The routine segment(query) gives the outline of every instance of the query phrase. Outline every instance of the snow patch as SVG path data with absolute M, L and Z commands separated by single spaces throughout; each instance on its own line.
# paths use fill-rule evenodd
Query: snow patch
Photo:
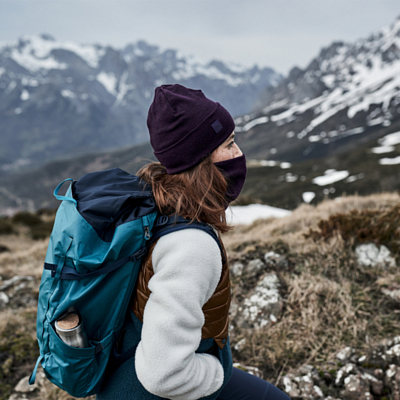
M 345 183 L 351 183 L 357 180 L 362 179 L 366 176 L 365 175 L 364 173 L 358 173 L 360 174 L 349 176 L 345 181 Z
M 61 91 L 61 95 L 64 97 L 69 98 L 74 98 L 76 97 L 75 93 L 72 92 L 72 91 L 65 89 Z
M 324 186 L 337 182 L 346 178 L 350 175 L 348 171 L 337 171 L 333 169 L 325 171 L 324 176 L 320 176 L 313 179 L 311 182 L 320 186 Z
M 261 124 L 267 123 L 269 120 L 270 119 L 266 116 L 258 118 L 257 118 L 249 122 L 242 127 L 237 127 L 236 126 L 235 131 L 240 132 L 246 132 L 255 126 Z
M 398 156 L 394 158 L 384 158 L 379 160 L 379 164 L 382 165 L 395 165 L 400 164 L 400 156 Z
M 292 164 L 291 166 L 291 163 L 287 162 L 282 162 L 280 165 L 280 166 L 282 169 L 286 169 L 291 168 Z
M 310 192 L 304 192 L 302 195 L 302 196 L 304 202 L 309 203 L 314 199 L 316 195 L 315 192 L 314 192 L 308 191 Z
M 117 93 L 115 89 L 117 83 L 117 79 L 115 75 L 111 73 L 102 72 L 97 75 L 97 80 L 104 86 L 106 90 L 114 96 L 117 96 Z
M 378 147 L 375 147 L 370 150 L 375 154 L 380 154 L 392 152 L 396 149 L 395 148 L 394 146 L 382 146 Z
M 22 92 L 20 97 L 22 101 L 26 101 L 28 100 L 30 96 L 28 91 L 25 88 Z
M 245 224 L 249 224 L 253 223 L 256 219 L 277 218 L 281 218 L 291 214 L 290 211 L 266 205 L 256 204 L 252 204 L 245 206 L 233 206 L 229 207 L 226 211 L 226 216 L 228 223 L 234 225 Z

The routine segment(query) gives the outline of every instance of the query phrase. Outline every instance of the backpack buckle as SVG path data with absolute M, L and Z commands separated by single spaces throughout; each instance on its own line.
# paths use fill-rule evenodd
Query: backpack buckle
M 147 247 L 143 247 L 140 249 L 132 255 L 130 257 L 130 261 L 134 262 L 140 259 L 147 254 Z
M 169 216 L 163 215 L 157 218 L 156 226 L 161 226 L 167 224 L 169 218 L 167 217 Z

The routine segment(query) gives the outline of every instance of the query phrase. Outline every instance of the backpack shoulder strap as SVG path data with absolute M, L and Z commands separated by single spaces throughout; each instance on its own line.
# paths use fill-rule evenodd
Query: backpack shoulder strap
M 169 217 L 164 215 L 160 215 L 155 222 L 152 229 L 152 235 L 150 239 L 147 243 L 147 246 L 149 246 L 161 237 L 169 233 L 176 231 L 193 228 L 202 230 L 208 233 L 217 243 L 220 249 L 223 263 L 226 263 L 225 253 L 218 236 L 212 227 L 208 224 L 197 221 L 192 221 L 176 215 Z M 137 345 L 120 355 L 113 349 L 113 355 L 109 362 L 109 366 L 113 372 L 120 367 L 120 366 L 135 355 Z M 142 255 L 146 254 L 147 250 L 146 246 L 146 251 Z
M 169 233 L 185 229 L 199 229 L 204 231 L 207 233 L 215 240 L 219 247 L 224 261 L 225 263 L 225 256 L 223 248 L 218 236 L 212 227 L 208 224 L 202 222 L 196 221 L 192 221 L 176 215 L 170 216 L 162 215 L 157 218 L 152 231 L 152 236 L 149 242 L 149 245 L 153 243 L 158 239 L 163 236 Z

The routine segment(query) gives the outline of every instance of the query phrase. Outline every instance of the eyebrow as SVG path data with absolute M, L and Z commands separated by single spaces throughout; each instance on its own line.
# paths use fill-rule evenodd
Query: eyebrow
M 227 140 L 226 138 L 226 142 L 230 141 L 231 140 L 235 137 L 235 132 L 233 132 L 228 138 Z

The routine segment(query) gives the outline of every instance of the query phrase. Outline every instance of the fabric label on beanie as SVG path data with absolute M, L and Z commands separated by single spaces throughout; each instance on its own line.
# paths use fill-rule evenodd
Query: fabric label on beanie
M 223 127 L 219 120 L 218 119 L 211 125 L 212 127 L 215 131 L 217 133 L 223 129 Z

